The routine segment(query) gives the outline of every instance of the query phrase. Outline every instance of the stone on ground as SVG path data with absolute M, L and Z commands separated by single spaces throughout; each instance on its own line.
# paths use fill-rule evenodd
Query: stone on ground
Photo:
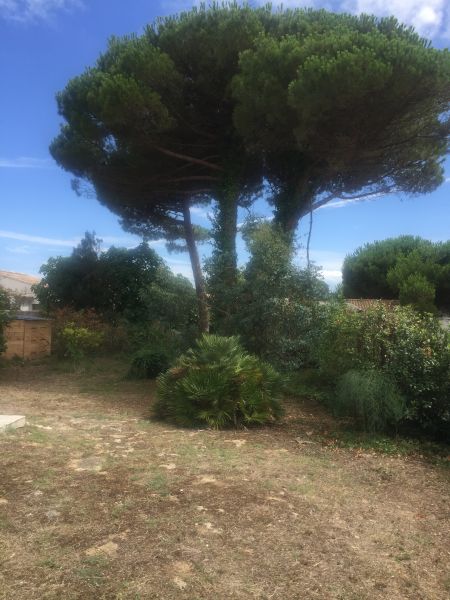
M 0 415 L 0 432 L 7 431 L 5 430 L 19 428 L 25 426 L 26 422 L 26 417 L 22 415 Z

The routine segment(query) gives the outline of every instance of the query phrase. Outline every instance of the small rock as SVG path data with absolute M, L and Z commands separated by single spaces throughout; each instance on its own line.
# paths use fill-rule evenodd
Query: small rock
M 49 520 L 52 520 L 57 518 L 62 514 L 58 511 L 56 510 L 50 510 L 46 512 L 45 515 Z
M 179 577 L 177 576 L 175 577 L 174 577 L 173 581 L 177 587 L 181 590 L 183 590 L 187 587 L 187 583 Z
M 225 440 L 226 442 L 235 444 L 236 448 L 239 448 L 246 444 L 246 440 L 244 439 L 234 439 L 232 440 Z
M 186 574 L 190 572 L 192 567 L 191 568 L 191 564 L 185 561 L 177 561 L 173 563 L 173 568 L 177 573 L 182 574 Z
M 5 505 L 9 503 L 7 499 L 3 498 L 0 498 L 0 505 Z
M 76 471 L 86 471 L 84 470 L 93 471 L 97 471 L 97 472 L 102 470 L 103 460 L 101 457 L 96 456 L 86 457 L 87 458 L 74 459 L 70 461 L 68 467 Z
M 198 479 L 200 480 L 196 483 L 201 484 L 216 483 L 216 479 L 214 477 L 210 476 L 202 476 Z
M 93 547 L 85 551 L 86 556 L 93 556 L 101 554 L 105 554 L 110 557 L 114 558 L 117 554 L 118 544 L 112 541 L 109 541 L 102 545 L 97 547 Z

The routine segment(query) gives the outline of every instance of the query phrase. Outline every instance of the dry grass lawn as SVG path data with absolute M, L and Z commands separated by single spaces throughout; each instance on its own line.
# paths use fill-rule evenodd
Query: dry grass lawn
M 334 428 L 333 420 L 311 403 L 298 401 L 290 403 L 284 421 L 275 427 L 238 431 L 185 430 L 149 420 L 154 385 L 150 382 L 131 382 L 123 379 L 123 367 L 116 361 L 101 361 L 85 373 L 70 373 L 50 364 L 7 367 L 0 371 L 0 413 L 27 415 L 27 427 L 0 436 L 0 596 L 1 600 L 146 599 L 384 600 L 442 600 L 450 598 L 449 498 L 448 471 L 417 456 L 388 455 L 339 447 L 326 443 L 326 433 Z

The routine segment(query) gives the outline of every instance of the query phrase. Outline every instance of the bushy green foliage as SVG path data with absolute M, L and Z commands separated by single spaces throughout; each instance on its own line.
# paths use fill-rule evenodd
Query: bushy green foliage
M 232 83 L 236 107 L 234 118 L 238 130 L 254 153 L 264 156 L 264 174 L 270 185 L 271 199 L 276 206 L 275 219 L 293 232 L 300 217 L 337 196 L 349 197 L 364 189 L 369 193 L 399 190 L 409 193 L 424 193 L 436 188 L 443 180 L 442 158 L 447 154 L 448 121 L 445 115 L 450 66 L 450 55 L 432 48 L 410 28 L 401 25 L 394 19 L 377 19 L 368 15 L 355 16 L 324 11 L 288 11 L 282 13 L 275 26 L 277 35 L 260 35 L 250 48 L 240 53 L 239 70 Z
M 423 275 L 419 273 L 410 273 L 402 282 L 399 287 L 399 300 L 401 305 L 409 305 L 421 312 L 436 313 L 436 308 L 434 303 L 436 292 L 435 286 Z
M 410 253 L 422 244 L 427 242 L 418 237 L 410 236 L 400 236 L 396 238 L 391 238 L 366 244 L 358 248 L 351 254 L 346 256 L 343 265 L 343 293 L 346 298 L 396 298 L 395 293 L 387 281 L 388 271 L 394 266 L 399 257 Z
M 191 283 L 186 277 L 179 275 L 174 275 L 167 266 L 162 265 L 156 270 L 154 281 L 145 287 L 141 292 L 141 298 L 144 308 L 143 316 L 139 321 L 140 327 L 145 322 L 154 324 L 158 323 L 162 327 L 168 328 L 172 331 L 177 332 L 188 338 L 197 333 L 197 324 L 198 314 L 195 290 Z
M 155 409 L 158 416 L 169 419 L 182 426 L 207 425 L 214 428 L 266 423 L 278 418 L 282 411 L 279 399 L 281 387 L 280 377 L 270 365 L 247 353 L 240 344 L 237 337 L 225 337 L 213 335 L 204 335 L 195 346 L 177 360 L 172 368 L 158 378 L 158 399 Z
M 102 334 L 97 331 L 90 330 L 85 327 L 79 327 L 74 324 L 69 324 L 61 331 L 61 337 L 65 346 L 65 355 L 75 363 L 79 363 L 86 355 L 92 352 L 99 347 L 102 341 Z
M 6 344 L 4 334 L 4 330 L 10 318 L 9 313 L 11 306 L 11 300 L 10 296 L 7 291 L 0 287 L 0 354 L 6 350 Z
M 227 281 L 230 290 L 237 280 L 236 256 L 237 206 L 249 206 L 267 181 L 266 193 L 275 210 L 275 218 L 285 231 L 293 234 L 301 217 L 334 198 L 397 191 L 413 194 L 430 191 L 443 182 L 443 158 L 447 151 L 449 124 L 446 113 L 450 64 L 449 53 L 435 49 L 414 31 L 392 18 L 382 19 L 309 9 L 273 10 L 270 5 L 258 8 L 238 2 L 206 2 L 188 12 L 156 20 L 140 36 L 114 37 L 94 65 L 72 80 L 56 98 L 63 125 L 50 150 L 57 163 L 80 179 L 78 189 L 86 182 L 103 204 L 120 216 L 123 226 L 177 243 L 183 238 L 188 244 L 199 300 L 201 328 L 207 329 L 207 308 L 188 207 L 216 201 L 221 214 L 215 236 L 216 282 Z M 233 314 L 235 295 L 214 294 L 217 302 L 216 322 Z
M 137 378 L 135 379 L 149 378 L 153 379 L 169 368 L 169 357 L 165 352 L 159 351 L 152 348 L 142 348 L 134 354 L 128 374 L 128 378 Z
M 65 307 L 51 311 L 52 325 L 52 354 L 61 357 L 66 356 L 67 345 L 63 335 L 64 330 L 68 327 L 83 328 L 96 333 L 101 341 L 100 345 L 95 349 L 101 352 L 120 352 L 128 349 L 130 344 L 128 329 L 123 321 L 116 323 L 107 322 L 99 313 L 92 309 L 75 310 L 69 307 Z
M 351 370 L 372 369 L 384 373 L 395 382 L 406 403 L 405 418 L 431 431 L 447 431 L 450 424 L 450 354 L 448 333 L 441 328 L 437 320 L 430 314 L 421 315 L 408 307 L 399 307 L 389 311 L 381 304 L 365 312 L 353 311 L 343 304 L 331 305 L 323 308 L 325 313 L 324 324 L 315 352 L 322 377 L 333 386 L 342 375 Z
M 132 321 L 142 319 L 145 315 L 146 308 L 142 296 L 143 290 L 155 281 L 158 270 L 164 264 L 156 252 L 146 244 L 141 244 L 137 248 L 129 249 L 112 247 L 105 252 L 100 251 L 101 240 L 95 238 L 95 234 L 86 233 L 85 237 L 74 250 L 71 256 L 51 258 L 41 267 L 42 279 L 34 288 L 36 294 L 43 309 L 49 311 L 69 306 L 75 310 L 94 309 L 105 318 L 116 321 L 122 316 Z
M 343 290 L 346 298 L 398 298 L 402 304 L 409 304 L 424 312 L 434 312 L 436 307 L 444 309 L 450 307 L 450 242 L 442 243 L 433 243 L 419 237 L 402 236 L 372 243 L 359 248 L 345 259 L 343 267 Z
M 405 415 L 405 402 L 393 381 L 386 374 L 373 370 L 350 370 L 339 379 L 333 404 L 333 409 L 338 416 L 351 417 L 367 432 L 385 431 L 388 427 L 397 424 Z
M 315 268 L 301 269 L 293 263 L 294 250 L 288 236 L 273 224 L 250 221 L 242 232 L 251 257 L 243 273 L 239 306 L 235 319 L 235 331 L 239 332 L 245 346 L 248 350 L 257 354 L 280 370 L 288 371 L 305 366 L 310 361 L 309 350 L 314 338 L 321 313 L 318 309 L 317 300 L 325 298 L 328 293 L 328 288 Z
M 147 346 L 155 347 L 155 340 L 159 350 L 163 346 L 171 347 L 180 346 L 173 354 L 178 354 L 187 348 L 196 330 L 197 310 L 195 291 L 190 281 L 181 275 L 175 276 L 154 251 L 144 244 L 130 250 L 113 247 L 101 254 L 98 241 L 93 234 L 87 234 L 69 258 L 51 258 L 42 268 L 45 277 L 35 289 L 43 306 L 53 318 L 55 337 L 54 351 L 60 354 L 65 354 L 65 344 L 60 334 L 69 323 L 103 333 L 102 349 L 109 351 L 128 350 L 134 351 Z

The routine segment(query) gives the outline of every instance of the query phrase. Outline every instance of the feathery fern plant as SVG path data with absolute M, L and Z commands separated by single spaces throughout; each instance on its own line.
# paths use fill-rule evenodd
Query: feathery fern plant
M 367 432 L 383 431 L 399 422 L 405 415 L 405 403 L 394 382 L 383 373 L 373 370 L 350 370 L 340 378 L 336 392 L 334 410 L 337 415 L 351 417 Z
M 214 335 L 205 335 L 196 342 L 196 346 L 180 357 L 171 369 L 158 377 L 158 400 L 155 407 L 157 416 L 171 420 L 182 426 L 205 425 L 215 428 L 230 426 L 240 426 L 255 423 L 260 424 L 270 422 L 280 417 L 282 410 L 279 399 L 282 386 L 280 376 L 269 364 L 246 352 L 240 344 L 238 337 L 225 337 Z

